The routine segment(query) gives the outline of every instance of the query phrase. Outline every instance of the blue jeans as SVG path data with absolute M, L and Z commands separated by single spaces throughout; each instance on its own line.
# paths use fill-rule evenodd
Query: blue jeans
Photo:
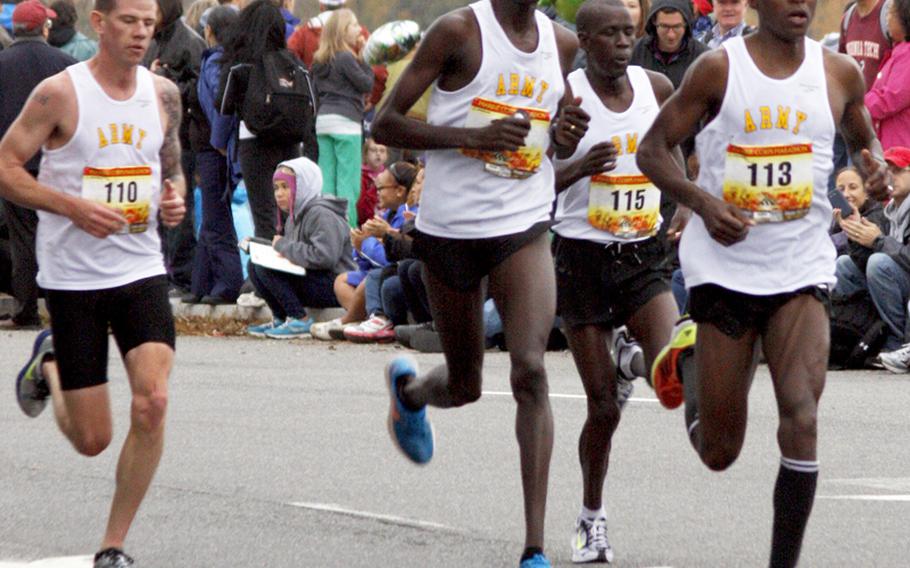
M 688 292 L 685 286 L 685 280 L 681 269 L 678 268 L 672 273 L 671 284 L 672 293 L 680 314 L 686 314 L 687 312 Z
M 383 268 L 379 268 L 369 271 L 365 280 L 365 306 L 367 314 L 381 313 L 385 315 L 396 325 L 401 325 L 407 323 L 407 305 L 400 279 L 397 275 L 392 275 L 382 279 Z
M 884 350 L 889 351 L 899 348 L 904 342 L 907 320 L 907 303 L 910 298 L 910 275 L 885 253 L 875 253 L 869 259 L 865 274 L 864 275 L 848 255 L 838 257 L 836 269 L 837 283 L 834 290 L 840 295 L 849 296 L 863 290 L 868 291 L 881 317 L 888 329 Z
M 249 272 L 250 278 L 258 294 L 266 301 L 275 319 L 285 319 L 289 317 L 299 319 L 306 317 L 306 307 L 320 308 L 337 307 L 338 303 L 333 289 L 335 275 L 327 270 L 308 270 L 306 276 L 300 276 L 267 268 L 251 263 Z

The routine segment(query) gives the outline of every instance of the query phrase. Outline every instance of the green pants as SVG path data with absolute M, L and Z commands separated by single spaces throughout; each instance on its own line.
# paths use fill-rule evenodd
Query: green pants
M 319 157 L 318 164 L 323 176 L 323 194 L 336 196 L 348 200 L 348 221 L 351 227 L 357 228 L 357 220 L 356 203 L 359 197 L 361 185 L 362 146 L 362 139 L 360 135 L 348 135 L 318 134 Z

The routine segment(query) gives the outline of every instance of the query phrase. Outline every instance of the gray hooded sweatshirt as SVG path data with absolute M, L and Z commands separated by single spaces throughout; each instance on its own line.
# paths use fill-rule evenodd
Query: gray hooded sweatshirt
M 337 274 L 356 269 L 352 256 L 349 226 L 346 220 L 347 200 L 334 197 L 321 195 L 322 187 L 322 175 L 317 165 L 307 158 L 303 157 L 278 164 L 295 171 L 296 187 L 291 196 L 293 205 L 283 231 L 283 238 L 277 242 L 274 248 L 291 262 L 308 270 L 325 270 Z

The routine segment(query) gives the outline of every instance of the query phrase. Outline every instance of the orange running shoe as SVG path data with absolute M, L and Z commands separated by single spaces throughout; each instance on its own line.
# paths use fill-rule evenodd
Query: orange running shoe
M 673 330 L 670 343 L 664 347 L 653 362 L 650 380 L 652 386 L 658 399 L 665 408 L 674 409 L 680 406 L 684 401 L 682 381 L 679 374 L 678 367 L 679 356 L 686 350 L 695 348 L 697 325 L 687 316 L 683 316 L 677 322 Z

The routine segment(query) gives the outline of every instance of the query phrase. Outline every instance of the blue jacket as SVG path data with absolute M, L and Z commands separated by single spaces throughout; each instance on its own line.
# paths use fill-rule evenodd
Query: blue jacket
M 211 128 L 210 144 L 215 148 L 227 151 L 228 159 L 228 166 L 232 187 L 237 185 L 241 178 L 241 172 L 237 144 L 237 132 L 239 128 L 239 118 L 235 115 L 221 115 L 218 110 L 219 106 L 217 99 L 221 70 L 220 61 L 223 51 L 219 46 L 214 48 L 208 48 L 203 53 L 200 77 L 197 84 L 197 92 L 199 101 Z
M 348 273 L 347 283 L 356 287 L 365 277 L 367 272 L 373 269 L 385 266 L 389 264 L 382 241 L 371 236 L 366 238 L 361 245 L 361 250 L 353 250 L 353 256 L 359 270 Z M 401 230 L 406 220 L 404 214 L 406 210 L 405 206 L 400 206 L 397 211 L 387 210 L 383 216 L 393 229 Z M 417 214 L 417 207 L 410 210 Z
M 284 8 L 281 8 L 282 15 L 285 22 L 286 34 L 286 41 L 293 34 L 298 24 L 300 24 L 301 20 L 293 15 L 290 11 Z

